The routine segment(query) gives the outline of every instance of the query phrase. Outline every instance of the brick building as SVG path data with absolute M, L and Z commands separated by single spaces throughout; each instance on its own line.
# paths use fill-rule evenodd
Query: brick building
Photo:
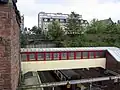
M 19 44 L 19 36 L 20 22 L 20 18 L 19 11 L 17 9 L 16 4 L 17 0 L 0 0 L 0 90 L 16 90 L 16 89 L 18 85 L 19 76 L 20 66 L 19 51 L 20 53 Z

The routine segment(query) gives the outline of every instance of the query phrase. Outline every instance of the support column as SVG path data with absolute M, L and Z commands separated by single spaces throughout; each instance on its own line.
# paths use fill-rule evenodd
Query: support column
M 19 39 L 19 35 L 20 25 L 18 17 L 21 17 L 17 13 L 16 7 L 13 5 L 16 4 L 11 1 L 13 0 L 7 0 L 10 2 L 6 3 L 3 3 L 1 2 L 5 0 L 2 0 L 0 3 L 0 90 L 16 90 L 18 83 L 20 68 L 20 62 L 19 58 L 20 54 Z

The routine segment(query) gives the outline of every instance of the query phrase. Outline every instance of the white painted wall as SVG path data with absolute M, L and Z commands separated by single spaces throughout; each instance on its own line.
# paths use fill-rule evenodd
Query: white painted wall
M 106 66 L 106 58 L 98 58 L 96 59 L 87 59 L 73 60 L 58 60 L 54 61 L 56 60 L 52 61 L 36 61 L 22 62 L 21 66 L 22 68 L 22 72 L 25 73 L 31 71 L 41 71 L 54 70 L 69 69 L 75 69 L 84 68 L 99 67 L 105 68 Z

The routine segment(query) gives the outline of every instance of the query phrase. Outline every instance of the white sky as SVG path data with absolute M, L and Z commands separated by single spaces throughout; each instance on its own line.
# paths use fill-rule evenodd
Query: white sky
M 25 18 L 25 26 L 29 28 L 30 28 L 35 25 L 38 25 L 38 13 L 42 11 L 44 12 L 48 12 L 52 13 L 52 12 L 56 13 L 60 12 L 63 13 L 70 14 L 71 11 L 75 11 L 75 12 L 80 14 L 84 17 L 82 18 L 85 19 L 89 21 L 93 19 L 93 18 L 102 19 L 106 19 L 110 17 L 115 21 L 120 20 L 120 0 L 18 0 L 18 1 L 17 5 L 19 10 L 20 10 L 21 14 L 24 14 Z

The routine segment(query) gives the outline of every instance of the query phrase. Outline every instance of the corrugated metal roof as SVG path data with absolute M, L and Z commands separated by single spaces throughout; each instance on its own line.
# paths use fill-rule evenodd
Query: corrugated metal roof
M 83 51 L 96 50 L 106 50 L 110 48 L 115 48 L 113 47 L 82 47 L 78 48 L 79 47 L 75 48 L 21 48 L 21 52 L 34 52 L 39 51 L 37 52 L 42 52 L 47 51 L 45 52 L 54 51 Z
M 108 50 L 108 51 L 116 60 L 120 62 L 120 49 L 118 48 L 111 48 L 109 49 Z
M 116 47 L 78 47 L 80 48 L 76 47 L 74 48 L 21 48 L 21 52 L 49 52 L 54 51 L 52 52 L 59 51 L 83 51 L 96 50 L 106 50 L 118 61 L 120 61 L 120 49 Z

